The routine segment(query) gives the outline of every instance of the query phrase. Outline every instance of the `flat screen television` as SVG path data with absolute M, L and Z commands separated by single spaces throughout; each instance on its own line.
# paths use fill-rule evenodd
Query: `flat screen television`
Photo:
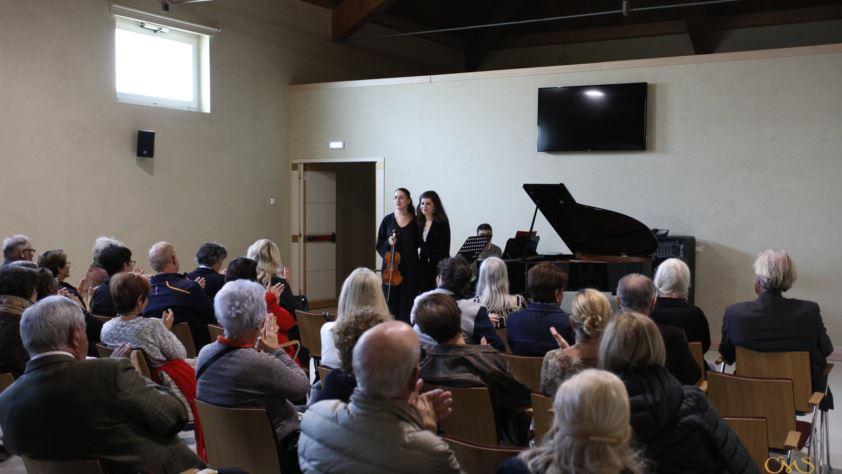
M 647 83 L 638 83 L 540 88 L 538 95 L 538 120 L 537 143 L 538 151 L 640 150 L 646 149 L 647 97 Z

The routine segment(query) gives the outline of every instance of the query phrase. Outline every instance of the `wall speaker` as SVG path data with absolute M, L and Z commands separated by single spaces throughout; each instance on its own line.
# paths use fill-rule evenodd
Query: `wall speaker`
M 150 158 L 154 157 L 154 153 L 155 131 L 149 130 L 138 130 L 137 135 L 137 157 Z

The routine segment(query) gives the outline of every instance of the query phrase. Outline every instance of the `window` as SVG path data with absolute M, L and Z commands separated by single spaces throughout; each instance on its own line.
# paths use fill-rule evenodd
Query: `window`
M 115 32 L 115 63 L 117 99 L 124 102 L 206 112 L 210 112 L 209 93 L 209 36 L 144 21 L 117 17 Z

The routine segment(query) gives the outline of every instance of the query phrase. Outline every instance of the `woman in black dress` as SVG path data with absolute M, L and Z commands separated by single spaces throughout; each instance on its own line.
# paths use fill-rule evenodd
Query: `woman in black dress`
M 438 262 L 449 257 L 451 233 L 447 216 L 438 194 L 434 191 L 426 191 L 420 196 L 416 220 L 421 233 L 420 252 L 419 289 L 421 293 L 436 288 L 436 274 Z
M 389 287 L 384 283 L 383 289 L 390 312 L 399 320 L 409 323 L 409 317 L 414 299 L 418 292 L 418 251 L 420 239 L 420 232 L 415 222 L 413 205 L 410 193 L 404 188 L 398 188 L 394 194 L 395 211 L 385 216 L 380 225 L 376 245 L 377 252 L 385 259 L 387 253 L 391 253 L 391 246 L 394 245 L 396 253 L 400 253 L 400 263 L 395 268 L 402 275 L 403 280 L 400 284 Z M 390 270 L 384 263 L 384 270 Z

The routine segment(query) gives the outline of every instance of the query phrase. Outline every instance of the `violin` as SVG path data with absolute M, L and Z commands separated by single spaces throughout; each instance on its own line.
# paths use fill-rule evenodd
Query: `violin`
M 382 274 L 382 283 L 387 286 L 387 292 L 386 299 L 389 300 L 391 287 L 399 285 L 403 282 L 403 278 L 398 269 L 400 262 L 400 253 L 395 250 L 396 238 L 396 233 L 394 230 L 392 234 L 394 241 L 389 250 L 384 257 L 384 264 Z

